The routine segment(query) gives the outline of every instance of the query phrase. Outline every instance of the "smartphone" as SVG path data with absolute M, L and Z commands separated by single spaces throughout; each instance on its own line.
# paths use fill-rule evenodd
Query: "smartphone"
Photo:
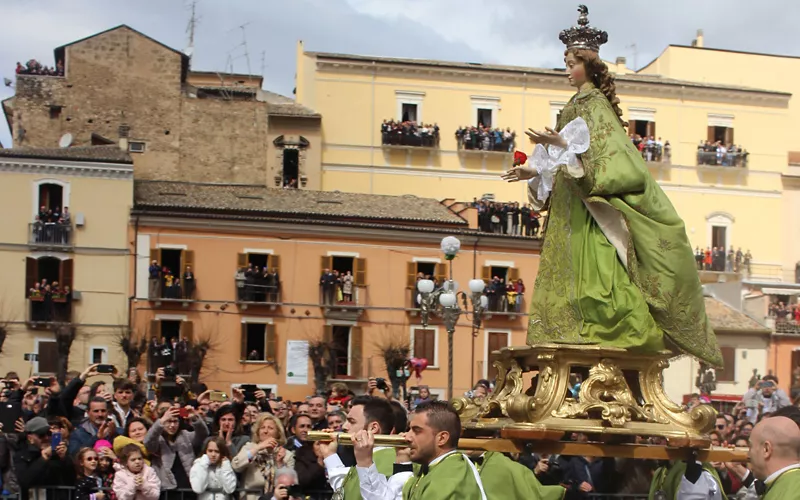
M 51 384 L 51 378 L 37 377 L 39 378 L 34 379 L 34 385 L 42 387 L 49 387 Z
M 283 400 L 282 396 L 277 396 L 275 399 L 275 401 L 280 402 L 284 401 Z
M 98 373 L 103 374 L 112 374 L 116 372 L 116 368 L 112 365 L 108 364 L 99 364 L 96 369 Z
M 226 393 L 219 391 L 212 391 L 209 395 L 209 397 L 210 401 L 215 402 L 223 402 L 227 401 L 228 397 Z
M 181 407 L 179 410 L 179 417 L 184 420 L 189 418 L 190 417 L 189 412 L 185 407 Z
M 258 390 L 258 386 L 254 384 L 242 384 L 239 389 L 243 392 L 245 402 L 256 402 L 255 392 Z
M 55 451 L 58 446 L 62 441 L 62 436 L 61 432 L 53 432 L 51 435 L 51 446 L 53 451 Z

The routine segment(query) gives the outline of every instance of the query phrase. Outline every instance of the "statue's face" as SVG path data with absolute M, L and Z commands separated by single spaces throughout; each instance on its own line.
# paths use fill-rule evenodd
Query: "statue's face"
M 586 72 L 584 63 L 575 56 L 571 51 L 565 58 L 566 71 L 570 85 L 574 87 L 581 87 L 587 80 Z

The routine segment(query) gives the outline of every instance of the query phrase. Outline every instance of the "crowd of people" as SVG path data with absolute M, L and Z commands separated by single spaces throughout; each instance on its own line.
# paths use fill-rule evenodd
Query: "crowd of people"
M 723 166 L 746 167 L 749 154 L 745 149 L 740 146 L 731 144 L 723 145 L 722 141 L 711 142 L 706 140 L 701 142 L 698 146 L 697 153 L 697 159 L 698 165 L 712 165 Z
M 196 287 L 196 280 L 191 266 L 187 265 L 181 279 L 180 272 L 176 276 L 169 267 L 161 265 L 154 259 L 148 269 L 148 295 L 150 299 L 154 299 L 159 298 L 177 300 L 193 300 Z
M 238 268 L 235 278 L 237 290 L 237 301 L 242 302 L 273 303 L 280 303 L 280 293 L 281 283 L 279 274 L 276 268 L 269 269 L 266 265 L 262 269 L 257 265 L 250 263 L 247 268 Z
M 66 322 L 70 321 L 72 300 L 72 293 L 69 285 L 62 285 L 57 281 L 49 282 L 46 278 L 36 282 L 28 291 L 28 297 L 31 302 L 31 322 Z
M 336 270 L 324 269 L 319 282 L 321 297 L 321 302 L 323 305 L 346 304 L 350 304 L 354 303 L 355 286 L 354 276 L 350 270 L 342 272 Z
M 19 62 L 16 63 L 16 75 L 31 75 L 54 76 L 64 76 L 64 68 L 63 61 L 58 60 L 55 67 L 50 67 L 43 65 L 33 58 L 23 65 Z
M 389 145 L 415 146 L 424 147 L 439 147 L 440 132 L 438 124 L 419 124 L 415 121 L 410 120 L 406 121 L 384 120 L 381 126 L 382 145 Z
M 639 152 L 641 153 L 644 160 L 650 162 L 660 162 L 671 163 L 671 145 L 669 140 L 663 142 L 661 137 L 655 138 L 652 136 L 642 136 L 635 134 L 630 136 L 632 142 Z
M 456 130 L 455 135 L 459 149 L 505 152 L 514 152 L 516 134 L 509 127 L 504 131 L 499 128 L 484 127 L 482 123 L 476 127 L 472 126 L 460 127 Z
M 41 206 L 39 212 L 35 217 L 32 227 L 31 241 L 37 243 L 44 243 L 64 245 L 71 243 L 72 222 L 71 215 L 69 208 L 65 206 L 62 212 L 58 206 L 53 209 L 49 209 L 45 206 Z
M 741 247 L 736 250 L 731 246 L 726 254 L 724 247 L 708 247 L 704 250 L 697 246 L 695 250 L 695 258 L 698 271 L 699 270 L 722 272 L 731 272 L 751 274 L 752 255 L 749 250 L 743 253 Z
M 484 292 L 487 298 L 488 303 L 487 308 L 488 312 L 509 313 L 518 313 L 523 312 L 524 303 L 524 296 L 526 288 L 522 279 L 508 280 L 499 276 L 494 276 L 486 285 Z M 422 273 L 418 273 L 416 277 L 416 283 L 424 279 L 433 281 L 434 285 L 434 292 L 440 289 L 444 285 L 443 281 L 438 278 Z M 415 309 L 420 307 L 419 296 L 416 291 L 418 286 L 414 286 L 412 297 Z
M 478 224 L 480 231 L 488 233 L 522 236 L 538 237 L 539 232 L 541 215 L 528 204 L 521 205 L 516 202 L 495 202 L 491 200 L 473 198 L 472 206 L 478 210 Z

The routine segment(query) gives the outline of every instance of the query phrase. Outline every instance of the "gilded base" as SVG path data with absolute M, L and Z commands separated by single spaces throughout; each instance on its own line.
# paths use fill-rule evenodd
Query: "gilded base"
M 712 431 L 717 413 L 710 405 L 700 405 L 688 411 L 668 398 L 663 389 L 663 372 L 673 354 L 667 351 L 653 355 L 634 354 L 623 349 L 594 346 L 544 344 L 536 346 L 507 347 L 493 353 L 495 367 L 498 371 L 496 389 L 489 398 L 459 398 L 452 401 L 466 429 L 519 429 L 623 435 L 658 436 L 670 439 L 704 440 L 704 434 Z M 588 376 L 583 379 L 577 400 L 569 394 L 570 373 L 588 369 Z M 538 377 L 527 391 L 523 386 L 523 373 L 538 372 Z M 632 388 L 628 380 L 639 384 Z

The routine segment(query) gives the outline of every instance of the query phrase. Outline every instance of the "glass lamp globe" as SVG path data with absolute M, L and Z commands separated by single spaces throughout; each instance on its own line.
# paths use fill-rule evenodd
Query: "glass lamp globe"
M 469 290 L 473 293 L 480 293 L 484 290 L 485 286 L 485 284 L 483 280 L 479 279 L 472 279 L 471 281 L 470 279 L 468 286 L 469 286 Z
M 453 307 L 456 303 L 456 295 L 453 293 L 442 293 L 439 298 L 440 304 L 444 307 Z
M 484 295 L 483 294 L 480 298 L 480 306 L 485 309 L 488 307 L 488 298 Z
M 424 293 L 431 293 L 434 289 L 434 282 L 431 280 L 424 279 L 419 281 L 417 284 L 417 288 L 419 292 Z

